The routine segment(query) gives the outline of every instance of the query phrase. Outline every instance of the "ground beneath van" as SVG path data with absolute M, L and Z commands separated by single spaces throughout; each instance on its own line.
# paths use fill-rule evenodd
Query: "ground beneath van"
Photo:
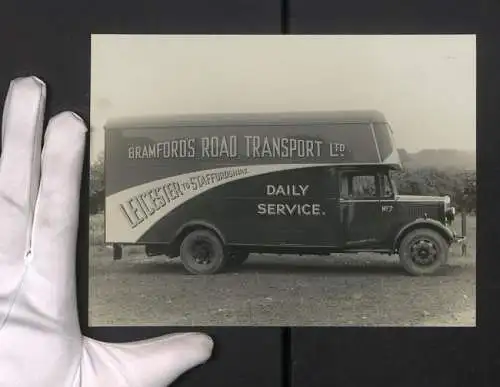
M 436 275 L 428 277 L 410 277 L 400 267 L 397 258 L 367 254 L 314 257 L 252 255 L 244 265 L 230 272 L 211 276 L 197 276 L 186 274 L 178 259 L 169 261 L 163 257 L 148 258 L 138 252 L 130 254 L 120 261 L 113 261 L 108 251 L 94 251 L 90 263 L 90 276 L 89 325 L 168 325 L 172 326 L 249 325 L 281 326 L 287 325 L 426 326 L 475 326 L 476 307 L 475 296 L 476 283 L 475 242 L 464 257 L 460 256 L 459 249 L 454 249 L 448 265 Z

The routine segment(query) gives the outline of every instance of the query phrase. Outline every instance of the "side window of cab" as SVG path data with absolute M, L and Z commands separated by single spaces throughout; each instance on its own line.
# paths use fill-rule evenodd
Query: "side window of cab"
M 377 196 L 377 179 L 375 174 L 357 173 L 352 173 L 346 172 L 342 174 L 340 182 L 341 182 L 341 197 L 345 199 L 375 199 Z

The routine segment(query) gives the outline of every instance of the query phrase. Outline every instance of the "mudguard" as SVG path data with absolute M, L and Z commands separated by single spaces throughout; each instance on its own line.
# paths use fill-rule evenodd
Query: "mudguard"
M 393 249 L 398 251 L 400 242 L 407 233 L 415 229 L 420 228 L 429 228 L 441 234 L 447 241 L 450 245 L 454 241 L 456 237 L 454 232 L 440 222 L 436 220 L 428 218 L 419 218 L 406 225 L 399 230 L 394 241 Z
M 201 227 L 210 230 L 216 234 L 221 240 L 223 245 L 226 245 L 226 240 L 222 232 L 213 224 L 205 220 L 200 219 L 196 219 L 185 223 L 179 228 L 175 234 L 174 242 L 178 239 L 186 230 L 190 228 Z

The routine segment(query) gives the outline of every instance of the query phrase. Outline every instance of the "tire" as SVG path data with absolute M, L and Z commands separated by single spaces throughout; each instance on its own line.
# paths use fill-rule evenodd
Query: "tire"
M 422 228 L 410 232 L 402 239 L 399 250 L 400 261 L 404 269 L 410 274 L 414 276 L 419 276 L 434 274 L 439 268 L 447 263 L 449 250 L 449 245 L 445 239 L 436 231 L 429 229 Z
M 248 258 L 250 254 L 248 252 L 240 251 L 236 251 L 231 254 L 230 255 L 228 261 L 228 265 L 232 267 L 236 267 L 242 265 Z
M 192 232 L 187 235 L 182 242 L 180 248 L 180 257 L 185 269 L 192 274 L 199 274 L 203 275 L 210 274 L 214 274 L 223 271 L 227 264 L 227 259 L 224 253 L 224 247 L 219 238 L 211 231 L 204 229 L 200 229 Z

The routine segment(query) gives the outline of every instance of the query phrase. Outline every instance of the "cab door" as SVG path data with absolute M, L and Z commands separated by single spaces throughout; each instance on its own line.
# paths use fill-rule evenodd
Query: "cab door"
M 382 241 L 386 232 L 383 225 L 384 213 L 388 208 L 386 202 L 381 200 L 379 178 L 377 171 L 355 171 L 342 171 L 340 178 L 340 203 L 341 219 L 344 230 L 346 248 L 373 248 L 378 246 Z
M 399 210 L 396 201 L 396 189 L 387 171 L 379 174 L 380 197 L 381 213 L 379 232 L 379 239 L 383 247 L 391 248 L 393 244 L 395 235 L 399 229 L 400 225 L 398 221 L 399 217 L 398 210 Z

